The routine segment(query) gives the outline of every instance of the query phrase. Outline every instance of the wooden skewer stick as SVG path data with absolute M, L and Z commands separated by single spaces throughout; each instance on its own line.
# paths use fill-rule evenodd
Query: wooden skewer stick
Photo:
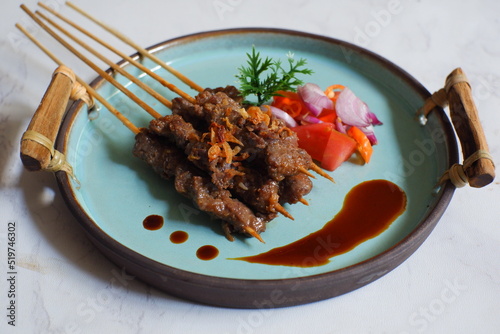
M 66 5 L 67 5 L 79 13 L 95 23 L 138 51 L 142 55 L 148 58 L 156 63 L 174 75 L 190 87 L 198 92 L 202 92 L 203 88 L 195 83 L 179 72 L 167 64 L 157 57 L 150 53 L 139 45 L 115 29 L 103 23 L 81 9 L 72 3 L 67 0 Z
M 278 212 L 282 214 L 286 217 L 292 220 L 294 220 L 293 216 L 288 212 L 286 210 L 283 206 L 278 203 L 277 202 L 274 206 L 274 209 Z
M 140 130 L 122 114 L 117 110 L 105 99 L 83 80 L 79 77 L 75 76 L 77 81 L 84 86 L 88 93 L 94 98 L 100 102 L 115 116 L 130 130 L 135 134 L 139 133 Z M 55 62 L 59 65 L 65 65 L 55 55 L 42 44 L 31 34 L 23 27 L 19 24 L 14 25 L 22 32 L 37 46 Z
M 138 68 L 142 71 L 150 76 L 161 84 L 168 89 L 182 97 L 192 103 L 195 103 L 195 99 L 177 87 L 146 67 L 142 64 L 126 54 L 111 45 L 82 27 L 52 9 L 43 3 L 40 2 L 37 4 L 46 10 L 63 21 L 108 49 Z
M 318 166 L 314 163 L 312 163 L 310 167 L 310 168 L 321 176 L 328 179 L 330 181 L 335 183 L 334 179 L 329 175 L 325 172 Z
M 54 27 L 70 38 L 85 49 L 104 62 L 114 70 L 124 76 L 131 81 L 144 90 L 153 97 L 170 109 L 173 103 L 167 99 L 160 94 L 156 91 L 144 83 L 139 79 L 128 72 L 104 56 L 96 50 L 75 36 L 52 20 L 44 15 L 44 14 L 37 11 L 35 14 L 37 14 Z
M 265 242 L 262 238 L 252 227 L 248 226 L 247 226 L 244 228 L 246 232 L 260 241 L 260 242 L 265 243 Z
M 141 100 L 134 94 L 127 89 L 117 81 L 109 74 L 101 69 L 95 64 L 65 41 L 46 25 L 23 4 L 22 3 L 21 7 L 36 23 L 46 31 L 54 38 L 64 46 L 76 56 L 79 58 L 95 71 L 106 80 L 116 87 L 148 113 L 155 118 L 163 117 L 158 112 Z
M 302 197 L 299 199 L 299 203 L 300 202 L 305 205 L 308 206 L 309 206 L 309 204 L 307 200 Z
M 308 170 L 301 166 L 301 167 L 298 168 L 299 172 L 300 172 L 314 179 L 315 179 L 315 176 L 308 171 Z

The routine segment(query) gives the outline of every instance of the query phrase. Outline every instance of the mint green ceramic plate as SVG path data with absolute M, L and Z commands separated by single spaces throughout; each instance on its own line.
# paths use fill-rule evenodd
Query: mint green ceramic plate
M 265 245 L 254 238 L 238 238 L 233 242 L 226 241 L 219 223 L 193 208 L 191 202 L 176 193 L 171 182 L 161 179 L 143 162 L 133 156 L 134 135 L 102 106 L 96 119 L 90 120 L 85 106 L 78 102 L 70 110 L 58 140 L 59 149 L 65 152 L 81 184 L 79 189 L 63 174 L 57 177 L 68 204 L 94 242 L 108 257 L 149 283 L 172 294 L 205 303 L 233 307 L 256 307 L 269 300 L 273 307 L 301 304 L 338 295 L 365 285 L 390 271 L 414 252 L 431 231 L 451 199 L 454 187 L 446 185 L 436 195 L 433 190 L 437 180 L 448 167 L 457 160 L 456 142 L 450 125 L 443 113 L 434 113 L 424 128 L 415 119 L 415 112 L 430 94 L 416 80 L 395 65 L 368 51 L 338 40 L 292 31 L 264 29 L 239 29 L 196 34 L 165 42 L 150 48 L 156 55 L 203 87 L 215 87 L 235 84 L 237 68 L 246 61 L 246 55 L 254 45 L 263 55 L 285 59 L 288 52 L 293 52 L 296 58 L 306 58 L 314 73 L 306 79 L 323 87 L 338 83 L 348 86 L 375 112 L 384 125 L 376 128 L 379 144 L 375 146 L 372 161 L 364 166 L 347 162 L 331 174 L 337 180 L 334 184 L 322 178 L 314 179 L 314 189 L 306 197 L 310 205 L 290 205 L 285 208 L 296 218 L 292 221 L 281 216 L 270 222 L 264 235 Z M 401 187 L 407 193 L 408 203 L 406 211 L 383 233 L 346 253 L 332 258 L 330 263 L 319 267 L 301 268 L 255 264 L 227 259 L 258 254 L 289 243 L 319 229 L 340 210 L 345 195 L 357 184 L 371 179 L 387 179 Z M 92 83 L 104 97 L 138 126 L 147 126 L 151 117 L 110 84 L 98 78 Z M 118 74 L 117 79 L 162 114 L 168 114 L 169 110 Z M 148 76 L 123 62 L 124 67 L 170 99 L 176 96 Z M 155 231 L 146 230 L 141 222 L 151 213 L 165 217 L 164 227 Z M 204 245 L 216 246 L 220 254 L 211 261 L 200 260 L 195 253 Z M 146 59 L 144 64 L 180 87 L 195 95 L 168 73 Z M 179 230 L 187 232 L 190 238 L 182 244 L 174 244 L 168 239 L 171 233 Z M 279 302 L 273 301 L 272 291 L 280 291 Z

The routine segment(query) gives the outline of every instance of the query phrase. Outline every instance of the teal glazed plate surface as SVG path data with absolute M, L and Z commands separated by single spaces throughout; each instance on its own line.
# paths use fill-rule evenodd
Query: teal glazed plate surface
M 310 206 L 299 204 L 285 206 L 295 221 L 280 216 L 269 223 L 263 235 L 265 245 L 254 238 L 238 237 L 231 243 L 225 238 L 219 223 L 193 207 L 190 201 L 176 193 L 172 182 L 162 179 L 142 161 L 133 156 L 134 135 L 102 106 L 90 118 L 85 105 L 77 101 L 71 106 L 58 137 L 57 148 L 65 153 L 81 185 L 77 186 L 66 174 L 58 172 L 57 179 L 66 202 L 95 245 L 115 263 L 149 284 L 176 296 L 202 303 L 227 307 L 249 308 L 290 306 L 326 299 L 357 289 L 385 275 L 411 255 L 423 242 L 435 226 L 451 199 L 455 188 L 449 182 L 435 192 L 436 181 L 458 158 L 456 141 L 451 125 L 443 112 L 433 112 L 425 126 L 421 126 L 414 115 L 430 94 L 421 84 L 395 65 L 371 52 L 339 40 L 294 31 L 267 29 L 235 29 L 190 35 L 161 43 L 150 48 L 151 52 L 203 87 L 216 87 L 236 84 L 237 68 L 246 62 L 246 55 L 254 45 L 262 55 L 284 59 L 290 51 L 297 58 L 306 58 L 314 74 L 303 78 L 324 88 L 333 84 L 346 85 L 364 101 L 384 124 L 374 129 L 378 140 L 370 163 L 363 166 L 350 162 L 345 163 L 331 174 L 336 184 L 317 176 L 312 191 L 305 197 Z M 407 209 L 384 232 L 345 253 L 331 258 L 326 265 L 310 268 L 264 265 L 228 259 L 255 255 L 288 244 L 318 230 L 338 213 L 348 192 L 360 182 L 384 178 L 400 186 L 408 196 Z M 151 117 L 116 88 L 99 77 L 92 84 L 109 102 L 139 127 L 147 127 Z M 161 114 L 169 114 L 169 110 L 121 75 L 116 75 L 118 80 Z M 176 95 L 123 60 L 119 64 L 171 100 Z M 148 60 L 142 60 L 145 65 L 192 95 L 197 95 L 163 69 Z M 149 214 L 164 217 L 164 226 L 154 231 L 144 228 L 143 221 Z M 206 244 L 218 249 L 218 255 L 210 261 L 197 256 L 198 249 Z M 173 243 L 169 236 L 176 231 L 185 231 L 189 237 L 184 243 Z

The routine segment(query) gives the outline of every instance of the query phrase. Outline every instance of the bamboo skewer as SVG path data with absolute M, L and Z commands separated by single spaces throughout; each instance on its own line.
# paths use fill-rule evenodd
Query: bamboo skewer
M 135 76 L 134 76 L 110 60 L 81 40 L 69 32 L 49 18 L 42 13 L 37 12 L 34 14 L 37 14 L 54 27 L 70 38 L 102 61 L 112 68 L 112 69 L 121 74 L 131 81 L 144 90 L 156 99 L 170 109 L 172 105 L 172 102 L 165 98 L 160 94 L 149 86 L 144 83 Z
M 112 84 L 146 111 L 152 116 L 156 118 L 162 117 L 158 112 L 141 100 L 134 94 L 127 89 L 110 75 L 106 72 L 101 69 L 95 64 L 60 37 L 51 29 L 46 25 L 23 4 L 21 7 L 35 22 L 76 56 L 79 58 L 106 80 Z
M 308 170 L 301 166 L 301 167 L 298 168 L 298 170 L 299 172 L 304 174 L 314 179 L 316 177 L 308 171 Z
M 260 241 L 260 242 L 265 243 L 265 242 L 261 236 L 251 227 L 249 226 L 247 226 L 244 228 L 246 232 Z
M 139 129 L 122 114 L 117 110 L 104 98 L 82 79 L 75 75 L 77 81 L 82 85 L 83 85 L 89 94 L 100 102 L 115 116 L 130 130 L 135 134 L 139 133 Z M 16 24 L 16 27 L 22 32 L 37 46 L 58 65 L 65 65 L 55 55 L 42 44 L 31 34 L 23 27 L 19 24 Z
M 146 67 L 142 64 L 111 45 L 82 27 L 63 16 L 49 7 L 42 3 L 38 3 L 41 7 L 71 26 L 100 44 L 116 54 L 156 80 L 161 84 L 173 92 L 184 98 L 190 102 L 195 104 L 195 99 L 177 87 Z
M 335 182 L 333 178 L 325 172 L 317 165 L 315 163 L 311 163 L 310 169 L 314 171 L 321 176 L 331 181 L 331 182 Z
M 278 212 L 282 214 L 286 217 L 292 220 L 294 220 L 293 216 L 287 211 L 286 210 L 281 204 L 277 203 L 274 205 L 274 209 Z
M 72 3 L 67 0 L 66 5 L 67 5 L 79 13 L 95 23 L 118 38 L 138 51 L 142 55 L 148 58 L 156 63 L 174 75 L 186 84 L 196 91 L 201 92 L 204 90 L 201 86 L 192 81 L 182 74 L 145 49 L 115 29 L 103 23 L 81 9 Z

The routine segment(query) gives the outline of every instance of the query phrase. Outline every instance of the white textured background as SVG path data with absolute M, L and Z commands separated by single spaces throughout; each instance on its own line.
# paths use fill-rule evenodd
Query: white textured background
M 174 298 L 121 273 L 120 269 L 104 258 L 88 241 L 64 204 L 53 176 L 47 173 L 29 173 L 24 171 L 19 159 L 19 141 L 50 80 L 55 65 L 16 31 L 14 24 L 18 22 L 29 28 L 42 40 L 50 41 L 43 32 L 36 29 L 15 1 L 3 1 L 0 8 L 0 270 L 0 333 L 365 333 L 500 333 L 500 225 L 499 210 L 500 190 L 498 180 L 484 189 L 465 188 L 457 190 L 450 206 L 432 234 L 416 253 L 390 274 L 364 288 L 330 300 L 291 308 L 271 310 L 237 310 L 207 307 Z M 500 162 L 500 2 L 493 0 L 472 1 L 388 0 L 359 1 L 237 0 L 193 1 L 74 0 L 77 4 L 146 46 L 174 37 L 207 30 L 241 27 L 275 27 L 299 30 L 342 39 L 369 49 L 394 62 L 415 77 L 431 92 L 441 88 L 448 73 L 458 65 L 465 70 L 471 82 L 482 122 L 495 160 Z M 16 327 L 7 326 L 6 235 L 8 221 L 17 221 L 18 307 Z M 68 64 L 87 81 L 96 75 L 76 61 Z M 65 14 L 72 13 L 60 0 L 43 1 Z M 25 1 L 34 10 L 35 1 Z M 54 50 L 61 51 L 60 47 L 50 42 Z

